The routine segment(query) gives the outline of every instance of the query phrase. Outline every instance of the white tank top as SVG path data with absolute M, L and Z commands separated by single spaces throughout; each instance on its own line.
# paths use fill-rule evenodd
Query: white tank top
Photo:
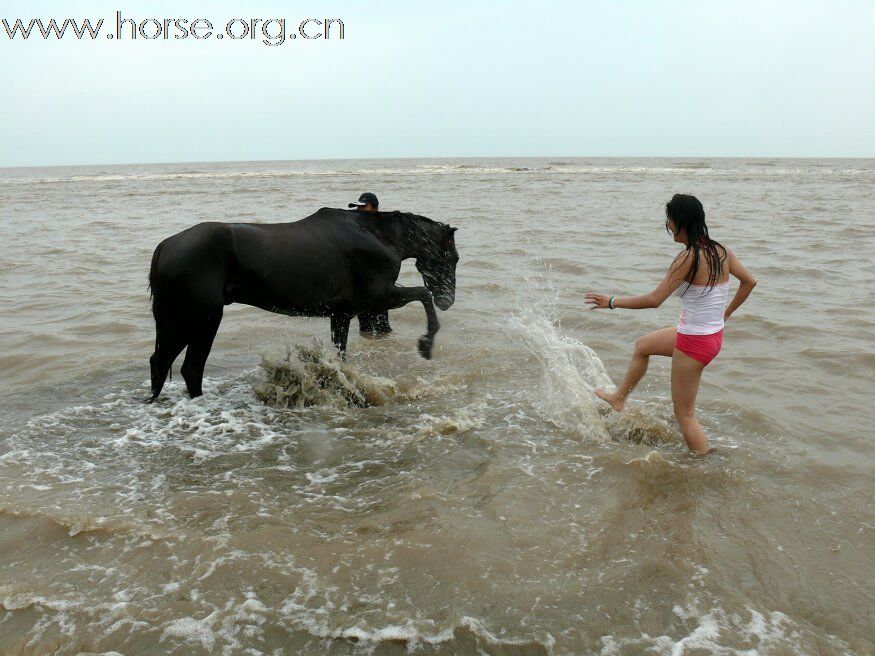
M 695 335 L 708 335 L 716 333 L 724 328 L 724 313 L 728 298 L 729 290 L 729 281 L 717 284 L 712 289 L 705 285 L 691 285 L 687 282 L 682 283 L 676 291 L 677 295 L 681 297 L 681 310 L 677 331 L 682 334 Z

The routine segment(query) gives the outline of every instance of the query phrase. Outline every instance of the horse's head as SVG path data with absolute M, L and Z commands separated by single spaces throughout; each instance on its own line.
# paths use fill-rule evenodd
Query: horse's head
M 455 300 L 456 266 L 459 258 L 454 239 L 454 234 L 457 228 L 435 222 L 429 222 L 422 236 L 422 241 L 416 256 L 416 268 L 423 277 L 425 285 L 432 295 L 436 306 L 441 310 L 446 310 L 453 305 Z

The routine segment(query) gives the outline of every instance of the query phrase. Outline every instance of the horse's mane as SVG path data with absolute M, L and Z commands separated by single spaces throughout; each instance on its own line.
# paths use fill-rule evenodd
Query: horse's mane
M 449 224 L 443 223 L 415 213 L 397 210 L 389 211 L 384 211 L 378 210 L 374 212 L 360 212 L 361 214 L 374 215 L 393 218 L 420 221 L 430 225 L 445 229 L 452 228 Z M 316 213 L 330 212 L 331 214 L 345 212 L 355 212 L 358 210 L 350 210 L 339 208 L 323 207 Z
M 402 218 L 420 220 L 433 225 L 446 228 L 450 227 L 449 225 L 429 218 L 424 216 L 409 212 L 396 210 L 390 211 L 378 211 L 376 213 L 381 215 L 394 217 L 398 218 Z

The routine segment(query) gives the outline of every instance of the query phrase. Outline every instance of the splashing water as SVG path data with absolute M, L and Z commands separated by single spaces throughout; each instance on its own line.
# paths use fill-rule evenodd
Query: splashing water
M 618 441 L 650 446 L 659 446 L 679 444 L 679 439 L 677 431 L 672 429 L 655 411 L 652 407 L 635 406 L 631 407 L 627 406 L 622 413 L 610 412 L 606 418 L 606 428 L 614 440 Z
M 537 308 L 521 308 L 514 313 L 509 321 L 509 334 L 524 346 L 541 364 L 541 388 L 536 402 L 545 417 L 558 427 L 576 432 L 587 438 L 602 442 L 610 441 L 611 437 L 601 410 L 596 404 L 593 393 L 596 387 L 613 387 L 602 362 L 594 351 L 580 341 L 562 334 L 558 327 L 553 304 L 546 313 L 540 313 Z
M 594 394 L 596 388 L 611 389 L 615 387 L 607 373 L 603 363 L 594 350 L 578 340 L 563 334 L 555 312 L 555 301 L 544 308 L 521 308 L 514 313 L 509 322 L 509 334 L 538 359 L 542 366 L 540 386 L 534 402 L 545 418 L 561 429 L 572 431 L 582 437 L 600 442 L 618 441 L 654 446 L 674 444 L 678 441 L 675 433 L 653 409 L 640 407 L 628 408 L 622 413 L 611 412 Z
M 337 353 L 317 343 L 311 346 L 297 346 L 286 351 L 285 357 L 277 358 L 263 355 L 260 366 L 266 374 L 266 380 L 253 384 L 253 389 L 257 397 L 269 405 L 283 408 L 316 406 L 345 407 L 365 407 L 373 405 L 382 405 L 392 399 L 407 398 L 413 395 L 404 393 L 392 379 L 365 374 L 352 365 L 341 360 Z

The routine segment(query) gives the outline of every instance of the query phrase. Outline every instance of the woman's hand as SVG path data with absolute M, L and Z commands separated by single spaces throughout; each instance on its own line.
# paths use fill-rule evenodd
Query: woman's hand
M 598 294 L 590 292 L 586 292 L 585 295 L 586 303 L 591 306 L 590 309 L 608 309 L 610 306 L 610 296 L 602 294 Z

